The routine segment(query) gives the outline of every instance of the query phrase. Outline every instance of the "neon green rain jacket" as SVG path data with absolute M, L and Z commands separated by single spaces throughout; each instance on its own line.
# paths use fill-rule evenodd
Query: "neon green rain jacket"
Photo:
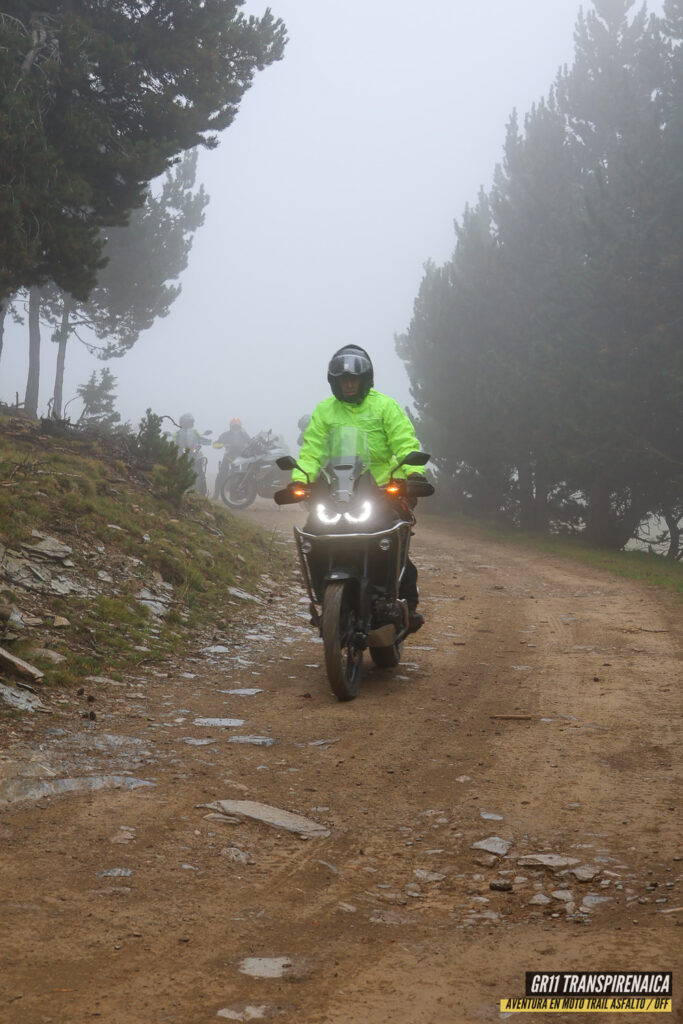
M 409 452 L 421 449 L 411 421 L 396 400 L 372 389 L 360 404 L 345 403 L 330 395 L 316 406 L 304 435 L 304 439 L 297 461 L 304 471 L 308 473 L 311 481 L 315 480 L 320 470 L 326 438 L 330 430 L 339 427 L 351 426 L 367 433 L 370 456 L 370 471 L 378 484 L 383 485 L 388 481 L 392 470 Z M 405 478 L 416 468 L 404 466 L 393 474 L 399 478 Z M 294 469 L 291 479 L 305 482 L 305 474 Z

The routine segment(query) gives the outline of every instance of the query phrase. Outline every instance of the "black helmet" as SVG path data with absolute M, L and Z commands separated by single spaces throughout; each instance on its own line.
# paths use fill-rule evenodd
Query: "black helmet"
M 194 426 L 194 417 L 190 412 L 185 414 L 181 415 L 179 423 L 181 428 L 188 428 Z
M 339 400 L 359 404 L 364 400 L 374 383 L 374 374 L 372 362 L 367 352 L 361 347 L 354 345 L 347 345 L 338 350 L 333 356 L 328 366 L 327 378 L 334 396 Z M 340 378 L 347 375 L 359 377 L 360 383 L 358 392 L 350 398 L 345 398 L 340 386 Z

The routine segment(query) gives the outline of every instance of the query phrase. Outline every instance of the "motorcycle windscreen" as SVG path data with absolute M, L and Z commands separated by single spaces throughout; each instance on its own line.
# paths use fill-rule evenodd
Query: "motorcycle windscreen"
M 330 429 L 324 439 L 321 463 L 323 475 L 332 489 L 335 499 L 342 502 L 349 502 L 354 495 L 356 483 L 364 473 L 368 472 L 371 460 L 367 433 L 353 425 L 339 425 Z

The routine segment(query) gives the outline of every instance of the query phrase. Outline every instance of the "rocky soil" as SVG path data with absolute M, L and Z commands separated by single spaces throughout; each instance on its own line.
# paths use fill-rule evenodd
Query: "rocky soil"
M 680 744 L 681 614 L 675 598 L 538 553 L 470 536 L 456 526 L 422 517 L 414 541 L 427 625 L 405 645 L 403 664 L 397 670 L 367 670 L 358 700 L 337 704 L 325 682 L 321 643 L 311 629 L 295 569 L 283 588 L 264 575 L 254 601 L 227 595 L 246 612 L 220 637 L 197 637 L 197 650 L 181 662 L 139 667 L 129 678 L 91 677 L 76 691 L 39 693 L 46 709 L 0 722 L 0 951 L 0 1018 L 10 1024 L 75 1024 L 100 1018 L 110 1024 L 197 1024 L 224 1019 L 337 1024 L 443 1024 L 499 1021 L 499 999 L 524 993 L 524 971 L 535 969 L 675 969 L 681 944 Z M 301 509 L 274 510 L 264 502 L 243 515 L 288 537 Z

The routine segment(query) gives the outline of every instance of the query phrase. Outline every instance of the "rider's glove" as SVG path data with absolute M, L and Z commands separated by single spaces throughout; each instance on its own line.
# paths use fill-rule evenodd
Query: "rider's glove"
M 424 482 L 426 482 L 426 477 L 423 473 L 416 472 L 409 474 L 407 480 L 414 480 Z M 406 502 L 410 509 L 414 509 L 417 505 L 417 497 L 406 497 Z

